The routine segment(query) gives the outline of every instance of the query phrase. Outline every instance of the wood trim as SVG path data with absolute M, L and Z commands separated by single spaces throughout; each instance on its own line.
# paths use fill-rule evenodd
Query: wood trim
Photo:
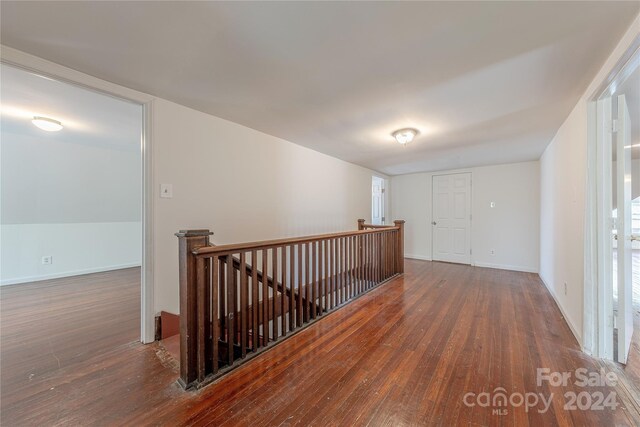
M 170 313 L 165 311 L 161 311 L 159 318 L 159 328 L 158 333 L 159 339 L 165 339 L 180 333 L 180 316 L 176 314 Z
M 288 245 L 309 243 L 315 241 L 333 239 L 351 236 L 374 234 L 380 231 L 377 229 L 371 229 L 367 230 L 361 230 L 315 235 L 301 237 L 259 241 L 235 244 L 208 246 L 203 246 L 195 248 L 192 252 L 196 256 L 213 255 L 222 256 L 237 253 L 243 251 L 259 250 Z M 400 229 L 396 226 L 386 226 L 383 228 L 394 229 Z

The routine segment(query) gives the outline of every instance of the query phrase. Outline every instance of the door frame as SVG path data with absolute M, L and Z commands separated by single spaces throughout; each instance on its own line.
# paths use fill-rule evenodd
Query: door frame
M 473 172 L 470 170 L 462 170 L 453 172 L 455 171 L 440 172 L 431 174 L 430 186 L 428 190 L 431 197 L 431 221 L 429 221 L 428 228 L 430 230 L 431 242 L 431 260 L 434 260 L 435 237 L 433 230 L 432 221 L 434 221 L 434 199 L 433 186 L 434 178 L 438 176 L 456 175 L 463 174 L 469 174 L 470 179 L 469 182 L 469 192 L 470 190 L 469 199 L 469 212 L 470 216 L 469 221 L 469 248 L 470 252 L 469 257 L 469 264 L 462 264 L 465 265 L 475 266 L 473 250 L 473 232 L 472 234 L 473 226 Z
M 62 82 L 142 106 L 142 133 L 141 137 L 142 165 L 142 236 L 141 299 L 141 310 L 140 341 L 145 344 L 155 341 L 154 273 L 153 266 L 153 220 L 154 216 L 153 195 L 153 161 L 152 122 L 154 97 L 77 71 L 6 46 L 2 46 L 0 53 L 0 62 L 7 65 Z
M 613 360 L 613 335 L 609 336 L 608 329 L 612 329 L 613 309 L 609 304 L 609 295 L 612 291 L 612 269 L 610 249 L 611 245 L 611 224 L 607 222 L 608 214 L 604 210 L 604 203 L 612 197 L 606 194 L 605 187 L 612 182 L 603 177 L 611 175 L 611 165 L 605 165 L 606 133 L 612 119 L 603 115 L 599 102 L 607 93 L 612 94 L 609 88 L 617 86 L 626 79 L 633 63 L 640 64 L 640 36 L 633 38 L 614 65 L 587 98 L 587 173 L 585 205 L 584 289 L 583 329 L 582 350 L 596 357 Z

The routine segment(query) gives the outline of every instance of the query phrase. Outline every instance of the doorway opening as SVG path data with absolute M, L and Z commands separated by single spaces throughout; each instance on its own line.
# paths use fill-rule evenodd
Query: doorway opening
M 141 340 L 142 308 L 141 299 L 144 241 L 143 225 L 144 165 L 144 106 L 7 64 L 1 63 L 2 126 L 0 138 L 1 164 L 0 323 L 2 390 L 8 392 L 26 381 L 34 384 L 61 369 L 102 356 L 113 347 Z
M 386 220 L 384 210 L 385 212 L 385 181 L 382 177 L 372 176 L 372 211 L 371 216 L 373 225 L 384 225 Z
M 640 337 L 637 331 L 640 327 L 640 131 L 640 52 L 636 51 L 621 69 L 595 102 L 597 177 L 597 247 L 598 255 L 597 296 L 597 318 L 595 355 L 624 364 L 637 363 L 640 367 L 640 353 L 632 351 L 633 342 L 640 343 Z

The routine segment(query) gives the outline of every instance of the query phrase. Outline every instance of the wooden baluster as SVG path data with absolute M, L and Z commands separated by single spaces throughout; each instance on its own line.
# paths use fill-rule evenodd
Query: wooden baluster
M 378 283 L 378 269 L 379 265 L 378 258 L 378 234 L 380 233 L 374 233 L 373 235 L 372 233 L 373 243 L 373 269 L 374 285 Z
M 368 257 L 367 259 L 368 253 L 368 235 L 361 235 L 362 241 L 362 291 L 364 292 L 366 289 L 367 280 L 368 280 L 367 272 L 368 264 L 367 266 Z
M 384 253 L 385 247 L 384 241 L 385 237 L 385 233 L 381 232 L 379 237 L 380 243 L 380 253 L 379 258 L 380 266 L 379 271 L 380 269 L 380 281 L 381 283 L 384 279 L 385 264 L 384 266 L 385 259 Z
M 350 299 L 353 299 L 355 295 L 354 284 L 354 259 L 353 255 L 354 247 L 354 237 L 352 236 L 348 238 L 349 246 L 349 293 Z
M 207 277 L 208 272 L 206 266 L 207 259 L 200 257 L 196 257 L 196 273 L 197 317 L 197 378 L 199 382 L 203 381 L 207 374 L 208 347 L 207 342 L 209 339 L 209 329 L 207 326 L 209 322 L 209 301 Z
M 252 309 L 252 335 L 251 339 L 252 343 L 252 350 L 256 351 L 259 345 L 259 310 L 258 312 L 259 303 L 258 268 L 258 260 L 257 251 L 253 250 L 251 253 L 252 273 L 251 280 L 252 290 L 251 288 L 252 296 L 252 301 L 251 305 Z
M 344 290 L 345 302 L 347 302 L 351 299 L 350 292 L 350 288 L 351 284 L 350 277 L 350 273 L 349 250 L 349 237 L 344 237 L 344 246 L 345 250 L 344 254 L 345 264 L 344 262 L 345 267 L 344 271 L 345 279 L 345 288 Z
M 384 256 L 383 262 L 384 260 L 383 269 L 383 278 L 385 281 L 388 276 L 388 232 L 385 231 L 383 234 L 383 258 Z
M 362 242 L 363 246 L 362 253 L 362 259 L 363 267 L 362 265 L 363 283 L 363 288 L 362 286 L 363 293 L 366 289 L 368 278 L 368 235 L 362 235 Z
M 322 296 L 322 306 L 323 314 L 329 310 L 328 305 L 328 296 L 327 291 L 329 279 L 329 271 L 328 267 L 329 253 L 329 241 L 325 239 L 322 243 L 323 261 L 323 265 Z
M 263 316 L 262 323 L 263 345 L 266 346 L 269 341 L 269 297 L 268 274 L 268 250 L 263 248 L 262 253 L 262 314 Z
M 377 261 L 378 251 L 378 233 L 373 233 L 372 236 L 373 245 L 372 246 L 372 257 L 373 279 L 373 285 L 377 284 L 378 280 L 378 265 L 379 265 Z
M 331 298 L 331 310 L 336 306 L 336 300 L 335 296 L 337 285 L 336 281 L 337 279 L 336 275 L 337 271 L 336 264 L 336 240 L 332 238 L 331 243 L 332 250 L 331 257 Z
M 353 266 L 354 288 L 354 296 L 359 294 L 358 293 L 358 236 L 353 236 Z
M 376 260 L 377 254 L 377 238 L 376 233 L 371 234 L 372 242 L 372 259 L 371 263 L 372 269 L 372 288 L 377 282 L 377 264 Z
M 346 275 L 346 264 L 345 239 L 340 237 L 340 276 L 341 280 L 340 301 L 343 305 L 345 301 Z
M 303 320 L 303 303 L 302 305 L 303 290 L 303 244 L 299 244 L 297 254 L 298 283 L 297 304 L 297 317 L 296 327 L 302 326 Z
M 350 260 L 351 258 L 350 266 L 351 270 L 350 271 L 351 277 L 351 297 L 354 298 L 356 294 L 355 271 L 355 240 L 357 239 L 353 235 L 350 239 Z
M 219 365 L 219 348 L 218 344 L 220 336 L 220 326 L 218 309 L 220 296 L 219 289 L 219 269 L 220 264 L 218 256 L 214 256 L 212 260 L 212 290 L 211 288 L 212 296 L 212 373 L 217 373 Z
M 388 249 L 387 253 L 388 257 L 387 268 L 387 276 L 390 277 L 393 275 L 393 249 L 392 245 L 393 239 L 393 233 L 394 232 L 390 231 L 387 234 L 387 245 Z
M 282 285 L 281 300 L 281 333 L 283 337 L 286 336 L 286 323 L 287 301 L 287 246 L 283 246 L 281 250 L 281 279 Z
M 226 256 L 219 259 L 221 263 L 219 273 L 219 280 L 221 289 L 220 308 L 221 339 L 226 342 L 227 340 L 227 305 L 226 301 L 227 297 L 226 275 L 227 271 L 226 266 Z M 224 263 L 224 266 L 221 264 Z
M 291 245 L 289 249 L 289 264 L 290 280 L 289 321 L 289 330 L 292 331 L 294 330 L 296 325 L 295 320 L 296 320 L 295 311 L 296 300 L 295 285 L 295 265 L 296 267 L 295 258 L 295 245 Z
M 347 239 L 348 251 L 347 249 L 348 259 L 347 263 L 348 265 L 348 296 L 349 300 L 353 299 L 354 295 L 354 290 L 353 286 L 354 282 L 353 273 L 353 236 L 349 236 Z
M 305 264 L 304 277 L 306 278 L 305 299 L 305 303 L 304 312 L 305 322 L 308 322 L 310 319 L 310 289 L 312 285 L 310 278 L 311 277 L 310 272 L 310 243 L 307 243 L 305 247 Z
M 385 252 L 386 247 L 385 242 L 385 233 L 383 230 L 380 234 L 380 282 L 384 281 L 385 273 L 385 259 L 386 261 Z
M 366 288 L 370 289 L 372 285 L 374 279 L 373 278 L 373 239 L 372 234 L 368 234 L 368 239 L 368 287 Z
M 247 323 L 248 289 L 248 284 L 246 256 L 246 252 L 242 251 L 240 255 L 240 303 L 241 307 L 240 312 L 241 319 L 240 320 L 240 342 L 242 359 L 246 357 L 246 352 L 248 344 L 247 329 Z
M 380 283 L 381 281 L 381 264 L 382 266 L 381 257 L 381 233 L 376 233 L 375 236 L 376 243 L 375 247 L 376 251 L 376 258 L 375 262 L 376 270 L 376 283 Z
M 356 295 L 360 295 L 360 260 L 359 255 L 360 257 L 360 236 L 354 236 L 354 242 L 355 248 L 354 246 L 355 272 L 354 270 L 355 276 L 355 289 Z
M 354 287 L 354 291 L 353 289 L 354 296 L 357 296 L 359 292 L 358 291 L 358 236 L 353 236 L 353 248 L 352 252 L 353 258 L 353 269 Z
M 317 242 L 311 242 L 311 295 L 311 318 L 315 319 L 317 314 L 316 311 L 316 305 L 317 303 L 316 298 L 317 276 L 316 278 L 317 268 L 317 264 L 316 260 L 317 252 Z
M 278 248 L 274 247 L 272 251 L 272 271 L 273 285 L 272 292 L 273 296 L 272 323 L 272 339 L 276 342 L 278 335 L 278 323 L 279 311 L 278 288 Z
M 341 270 L 340 255 L 340 239 L 336 238 L 334 242 L 335 244 L 335 252 L 336 256 L 335 267 L 336 267 L 335 272 L 335 281 L 336 285 L 335 292 L 335 305 L 336 307 L 340 306 L 340 296 L 341 278 L 340 274 Z
M 231 254 L 226 257 L 226 271 L 227 269 L 226 278 L 227 300 L 227 337 L 228 351 L 227 360 L 229 365 L 232 365 L 234 361 L 234 342 L 235 332 L 234 328 L 235 322 L 234 318 L 236 310 L 235 305 L 236 297 L 235 293 L 234 278 L 235 275 L 233 265 L 232 256 Z

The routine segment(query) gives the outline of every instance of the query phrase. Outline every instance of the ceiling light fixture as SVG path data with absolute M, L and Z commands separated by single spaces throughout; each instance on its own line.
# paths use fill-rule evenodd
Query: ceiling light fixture
M 391 134 L 396 140 L 396 141 L 402 145 L 405 145 L 413 141 L 413 140 L 418 133 L 417 129 L 408 128 L 402 129 L 396 131 Z
M 43 130 L 51 132 L 60 131 L 63 127 L 60 121 L 55 120 L 50 118 L 38 116 L 33 116 L 32 123 L 39 128 Z

